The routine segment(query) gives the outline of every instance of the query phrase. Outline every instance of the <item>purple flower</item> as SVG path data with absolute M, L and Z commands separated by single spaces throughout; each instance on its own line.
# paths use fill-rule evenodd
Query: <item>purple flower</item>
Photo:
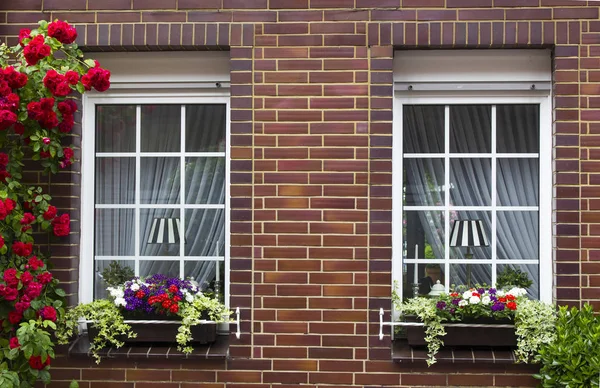
M 460 298 L 456 298 L 452 300 L 452 304 L 454 305 L 458 305 L 458 304 L 460 300 Z
M 505 307 L 506 306 L 502 303 L 494 303 L 491 308 L 492 311 L 503 311 Z
M 489 294 L 491 295 L 495 295 L 497 291 L 495 288 L 490 288 L 488 291 Z
M 476 291 L 481 295 L 483 295 L 485 293 L 485 289 L 484 288 L 480 288 Z
M 449 310 L 450 314 L 454 314 L 456 310 L 455 308 L 452 308 Z
M 446 303 L 443 301 L 438 301 L 436 305 L 437 308 L 441 310 L 445 308 L 446 307 Z

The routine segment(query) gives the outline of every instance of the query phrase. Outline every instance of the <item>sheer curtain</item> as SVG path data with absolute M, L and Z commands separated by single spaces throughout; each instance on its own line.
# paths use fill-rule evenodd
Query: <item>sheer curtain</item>
M 502 157 L 501 153 L 538 153 L 539 130 L 537 105 L 499 105 L 496 110 L 497 124 L 497 177 L 496 182 L 497 210 L 497 258 L 502 259 L 538 259 L 538 211 L 502 211 L 501 206 L 538 206 L 539 163 L 537 158 L 517 157 Z M 444 188 L 444 171 L 433 155 L 428 158 L 404 158 L 406 186 L 410 188 L 413 203 L 405 201 L 406 205 L 427 206 L 442 205 L 444 195 L 443 190 L 434 190 L 440 188 L 450 190 L 450 206 L 490 206 L 492 184 L 491 157 L 474 157 L 464 158 L 459 155 L 450 159 L 450 188 Z M 451 154 L 470 153 L 491 153 L 491 105 L 450 106 L 450 150 Z M 404 110 L 404 153 L 444 153 L 444 109 L 440 106 L 406 106 Z M 437 211 L 418 211 L 421 223 L 424 227 L 425 239 L 431 246 L 436 258 L 444 258 L 444 239 L 438 230 L 444 230 L 443 219 L 434 215 Z M 482 219 L 488 236 L 491 232 L 491 211 L 462 211 L 457 214 L 451 211 L 450 228 L 454 219 Z M 473 279 L 491 279 L 491 265 L 471 265 Z M 460 284 L 466 282 L 466 265 L 452 265 L 451 283 Z M 538 265 L 523 265 L 519 268 L 526 272 L 534 283 L 531 289 L 536 294 L 539 287 Z M 491 258 L 491 248 L 472 248 L 475 258 Z M 464 258 L 467 248 L 452 248 L 451 259 Z

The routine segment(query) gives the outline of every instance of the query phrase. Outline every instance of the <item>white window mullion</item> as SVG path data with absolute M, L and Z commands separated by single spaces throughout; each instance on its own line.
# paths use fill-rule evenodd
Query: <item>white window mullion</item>
M 185 279 L 184 257 L 185 239 L 185 230 L 186 225 L 185 218 L 185 199 L 184 194 L 186 193 L 185 182 L 185 176 L 186 172 L 185 165 L 185 154 L 184 156 L 186 141 L 185 137 L 186 129 L 186 107 L 183 103 L 181 106 L 181 133 L 180 140 L 181 138 L 180 177 L 180 231 L 179 240 L 180 278 Z
M 444 118 L 444 159 L 445 171 L 444 184 L 445 188 L 444 193 L 444 250 L 444 256 L 445 264 L 444 268 L 445 278 L 445 287 L 446 291 L 449 291 L 450 285 L 450 227 L 450 151 L 450 109 L 449 105 L 446 105 L 444 111 L 445 111 Z
M 489 240 L 491 245 L 492 267 L 492 284 L 495 288 L 497 276 L 497 241 L 496 237 L 497 211 L 497 192 L 496 188 L 497 182 L 497 174 L 496 151 L 497 147 L 496 134 L 496 105 L 492 105 L 491 110 L 491 148 L 492 152 L 491 167 L 491 205 L 492 209 L 491 213 L 491 235 Z
M 141 160 L 140 156 L 141 148 L 141 105 L 136 105 L 136 124 L 135 161 L 136 165 L 135 184 L 135 227 L 134 240 L 135 248 L 134 246 L 135 258 L 134 265 L 135 275 L 139 277 L 140 271 L 140 263 L 139 259 L 140 255 L 140 221 L 141 213 L 139 205 L 141 201 L 141 180 L 140 176 L 141 168 Z

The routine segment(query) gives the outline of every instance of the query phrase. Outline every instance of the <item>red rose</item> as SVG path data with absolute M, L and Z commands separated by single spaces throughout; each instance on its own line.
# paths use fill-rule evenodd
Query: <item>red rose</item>
M 28 265 L 35 271 L 44 266 L 44 265 L 43 261 L 38 259 L 37 256 L 32 256 L 28 261 Z
M 7 301 L 13 301 L 17 299 L 18 295 L 18 291 L 16 288 L 8 287 L 4 286 L 6 285 L 0 285 L 0 296 L 1 296 Z
M 17 122 L 17 116 L 15 113 L 8 110 L 0 110 L 0 130 L 5 130 L 7 129 Z
M 77 33 L 75 28 L 71 26 L 67 23 L 63 21 L 58 20 L 53 22 L 48 25 L 48 36 L 52 37 L 64 44 L 70 44 L 74 42 L 77 37 Z
M 0 153 L 0 166 L 4 166 L 4 167 L 8 164 L 9 160 L 9 158 L 7 154 L 5 153 Z
M 72 114 L 63 114 L 63 119 L 58 126 L 59 131 L 63 133 L 70 133 L 74 125 L 74 118 Z
M 9 348 L 12 349 L 19 348 L 20 346 L 20 344 L 17 337 L 11 337 L 9 341 Z
M 67 81 L 70 85 L 75 85 L 78 83 L 79 79 L 79 73 L 78 73 L 75 71 L 70 70 L 65 73 L 65 77 Z
M 5 242 L 2 236 L 0 234 L 0 248 L 2 248 L 5 244 Z
M 58 109 L 63 115 L 67 115 L 72 114 L 77 111 L 77 106 L 75 102 L 71 99 L 67 99 L 58 103 Z
M 22 41 L 25 39 L 29 39 L 30 37 L 31 30 L 29 29 L 21 29 L 19 33 L 18 40 L 19 38 L 19 44 L 23 47 L 24 45 Z
M 14 208 L 16 204 L 16 202 L 9 198 L 8 198 L 4 200 L 4 205 L 6 210 L 9 215 L 11 213 Z
M 2 72 L 6 81 L 7 81 L 9 86 L 13 89 L 17 89 L 21 88 L 26 85 L 28 80 L 28 76 L 24 73 L 19 72 L 15 70 L 13 66 L 7 66 Z
M 43 272 L 37 276 L 37 281 L 38 279 L 39 283 L 44 285 L 49 283 L 52 281 L 53 277 L 51 273 L 49 272 Z
M 31 282 L 27 287 L 25 292 L 28 298 L 32 300 L 38 297 L 41 293 L 42 288 L 43 288 L 42 284 L 35 282 Z
M 15 123 L 13 127 L 14 130 L 16 134 L 21 135 L 23 135 L 25 130 L 25 128 L 23 124 L 21 123 Z
M 29 360 L 29 364 L 31 368 L 37 370 L 41 370 L 50 365 L 50 358 L 48 355 L 45 362 L 42 362 L 42 360 L 41 356 L 31 356 Z
M 12 311 L 8 313 L 8 318 L 10 323 L 14 325 L 19 323 L 22 319 L 23 317 L 21 313 L 14 311 Z
M 69 147 L 64 147 L 63 150 L 64 158 L 68 160 L 72 159 L 74 156 L 74 151 Z
M 110 71 L 107 70 L 100 67 L 98 62 L 96 60 L 96 67 L 90 68 L 86 74 L 81 78 L 81 80 L 86 90 L 91 90 L 92 87 L 100 92 L 106 91 L 110 86 Z
M 21 274 L 21 279 L 20 277 L 21 282 L 25 285 L 29 284 L 33 279 L 33 275 L 30 272 L 26 271 Z
M 14 268 L 8 268 L 4 271 L 3 275 L 3 279 L 6 284 L 10 287 L 14 287 L 16 288 L 18 286 L 19 280 L 17 277 L 17 270 Z
M 55 218 L 57 213 L 57 209 L 55 206 L 51 205 L 49 205 L 47 210 L 43 213 L 43 218 L 46 220 L 51 220 Z
M 23 313 L 30 307 L 30 302 L 25 301 L 22 301 L 15 303 L 15 311 L 22 314 Z
M 55 322 L 57 318 L 57 313 L 54 307 L 50 306 L 44 306 L 39 312 L 41 317 L 45 320 L 49 320 Z
M 60 82 L 56 87 L 54 90 L 53 94 L 56 96 L 60 97 L 64 97 L 71 93 L 71 88 L 67 82 Z
M 34 222 L 35 220 L 35 216 L 31 213 L 24 213 L 24 214 L 21 220 L 20 221 L 21 225 L 28 225 Z
M 45 110 L 49 110 L 53 109 L 55 103 L 55 99 L 51 97 L 47 98 L 42 98 L 40 99 L 41 109 Z
M 59 237 L 69 235 L 70 231 L 70 219 L 69 215 L 65 213 L 58 217 L 57 217 L 52 221 L 53 229 L 54 234 Z
M 23 52 L 27 63 L 30 66 L 36 65 L 39 60 L 51 54 L 51 47 L 45 44 L 44 36 L 40 35 L 36 35 L 25 47 Z
M 12 249 L 13 251 L 16 255 L 26 257 L 31 255 L 32 251 L 32 244 L 30 243 L 25 243 L 18 241 L 14 243 L 13 244 Z

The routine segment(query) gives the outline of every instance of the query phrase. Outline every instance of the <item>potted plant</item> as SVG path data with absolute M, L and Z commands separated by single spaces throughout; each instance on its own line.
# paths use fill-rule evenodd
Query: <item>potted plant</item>
M 147 278 L 134 277 L 120 285 L 106 288 L 111 296 L 107 299 L 99 299 L 87 304 L 80 304 L 67 311 L 65 320 L 58 326 L 58 335 L 59 343 L 67 343 L 72 336 L 78 332 L 78 327 L 82 318 L 87 323 L 93 357 L 100 363 L 98 350 L 109 345 L 120 347 L 127 342 L 171 343 L 177 342 L 179 350 L 187 354 L 193 352 L 192 344 L 200 344 L 212 342 L 216 339 L 216 323 L 227 321 L 231 312 L 209 292 L 202 292 L 193 281 L 157 274 Z
M 436 362 L 435 356 L 442 346 L 516 346 L 515 354 L 518 361 L 525 362 L 531 361 L 541 345 L 552 341 L 554 332 L 555 312 L 554 306 L 528 299 L 523 288 L 514 288 L 507 291 L 490 288 L 476 287 L 461 292 L 455 291 L 432 298 L 421 297 L 401 301 L 394 292 L 393 301 L 396 309 L 400 311 L 402 317 L 422 322 L 423 326 L 407 326 L 405 330 L 410 346 L 419 346 L 426 345 L 428 349 L 428 366 Z M 484 325 L 508 325 L 509 327 L 491 328 Z M 460 323 L 460 326 L 452 326 L 453 323 Z M 514 328 L 510 327 L 514 323 Z

